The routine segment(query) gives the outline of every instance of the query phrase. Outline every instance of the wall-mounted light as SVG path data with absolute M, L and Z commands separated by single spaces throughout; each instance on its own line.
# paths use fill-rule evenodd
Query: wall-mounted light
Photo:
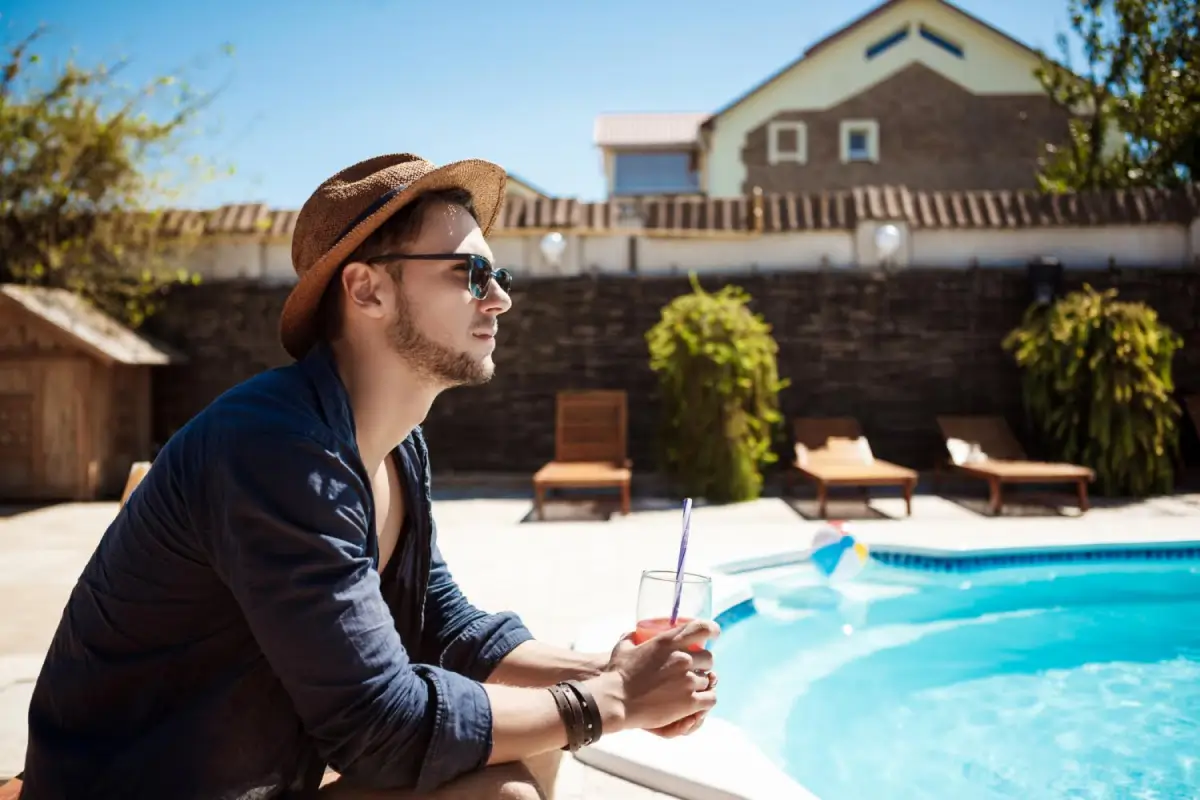
M 550 266 L 557 267 L 560 263 L 562 256 L 565 251 L 567 244 L 565 238 L 560 232 L 554 231 L 543 236 L 539 244 L 542 255 Z
M 874 239 L 876 249 L 882 264 L 888 264 L 899 251 L 902 244 L 903 235 L 898 226 L 888 223 L 876 229 Z
M 1034 303 L 1040 306 L 1050 305 L 1060 294 L 1063 280 L 1063 266 L 1057 258 L 1044 256 L 1032 259 L 1027 265 L 1027 276 Z

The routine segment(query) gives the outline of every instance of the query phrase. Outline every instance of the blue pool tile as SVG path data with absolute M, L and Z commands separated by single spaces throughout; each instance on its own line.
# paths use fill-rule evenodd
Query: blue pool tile
M 882 564 L 920 571 L 957 573 L 1036 564 L 1056 564 L 1089 562 L 1110 563 L 1128 561 L 1154 561 L 1200 559 L 1200 547 L 1189 545 L 1175 546 L 1061 550 L 1057 551 L 982 555 L 958 554 L 939 556 L 920 555 L 883 549 L 871 551 L 871 558 Z
M 717 624 L 723 629 L 756 614 L 753 598 L 749 598 L 729 608 L 717 615 L 716 620 Z

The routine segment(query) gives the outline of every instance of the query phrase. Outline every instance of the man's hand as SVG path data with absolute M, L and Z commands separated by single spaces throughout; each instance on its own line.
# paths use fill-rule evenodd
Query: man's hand
M 718 636 L 721 629 L 713 622 L 696 620 L 662 632 L 639 645 L 633 643 L 631 634 L 623 638 L 615 647 L 603 673 L 590 682 L 605 720 L 605 731 L 632 728 L 651 730 L 669 727 L 709 710 L 715 703 L 715 694 L 705 673 L 711 670 L 712 654 L 701 648 L 705 642 Z M 695 721 L 688 726 L 695 729 Z
M 700 728 L 708 715 L 708 710 L 695 713 L 668 725 L 647 731 L 663 738 L 674 738 L 691 734 Z M 708 676 L 709 680 L 708 689 L 712 691 L 716 687 L 718 680 L 716 673 L 709 671 Z

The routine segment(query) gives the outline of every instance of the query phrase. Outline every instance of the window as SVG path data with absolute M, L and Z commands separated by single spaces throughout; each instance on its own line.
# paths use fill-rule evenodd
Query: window
M 873 120 L 846 120 L 841 123 L 840 130 L 840 155 L 843 163 L 864 161 L 871 162 L 879 162 L 879 130 L 878 123 Z
M 693 165 L 693 155 L 688 151 L 666 151 L 662 152 L 617 152 L 614 161 L 613 194 L 620 195 L 695 193 L 699 191 L 699 176 Z
M 940 48 L 954 56 L 961 59 L 964 58 L 964 50 L 962 46 L 937 33 L 922 23 L 919 29 L 919 35 L 925 40 Z
M 804 164 L 807 160 L 807 139 L 805 123 L 792 121 L 773 121 L 768 126 L 767 135 L 768 155 L 768 163 L 773 165 L 787 162 Z
M 909 24 L 905 26 L 884 38 L 866 48 L 865 53 L 865 57 L 869 60 L 875 57 L 894 46 L 905 40 L 909 36 L 910 28 Z

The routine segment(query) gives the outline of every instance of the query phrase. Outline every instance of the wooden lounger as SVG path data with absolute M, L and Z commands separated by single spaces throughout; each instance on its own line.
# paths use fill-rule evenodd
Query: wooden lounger
M 630 514 L 631 461 L 627 458 L 627 400 L 625 391 L 615 390 L 561 391 L 556 397 L 556 448 L 554 460 L 540 469 L 533 477 L 536 516 L 543 520 L 545 493 L 550 489 L 591 488 L 613 487 L 619 489 L 621 514 Z
M 951 463 L 957 471 L 988 482 L 990 492 L 989 509 L 992 514 L 999 514 L 1003 505 L 1002 490 L 1004 484 L 1075 483 L 1080 511 L 1088 511 L 1088 484 L 1096 477 L 1091 469 L 1080 465 L 1029 460 L 1006 421 L 998 416 L 938 416 L 937 421 L 947 445 Z
M 919 478 L 916 471 L 874 457 L 857 421 L 852 418 L 800 418 L 793 421 L 795 456 L 793 466 L 800 475 L 816 484 L 819 516 L 824 519 L 827 514 L 828 488 L 838 486 L 856 486 L 868 491 L 871 486 L 899 486 L 903 490 L 907 516 L 912 514 L 912 496 Z
M 151 462 L 145 461 L 139 461 L 132 464 L 127 481 L 120 500 L 120 507 L 124 506 L 132 493 L 145 477 L 151 466 Z

